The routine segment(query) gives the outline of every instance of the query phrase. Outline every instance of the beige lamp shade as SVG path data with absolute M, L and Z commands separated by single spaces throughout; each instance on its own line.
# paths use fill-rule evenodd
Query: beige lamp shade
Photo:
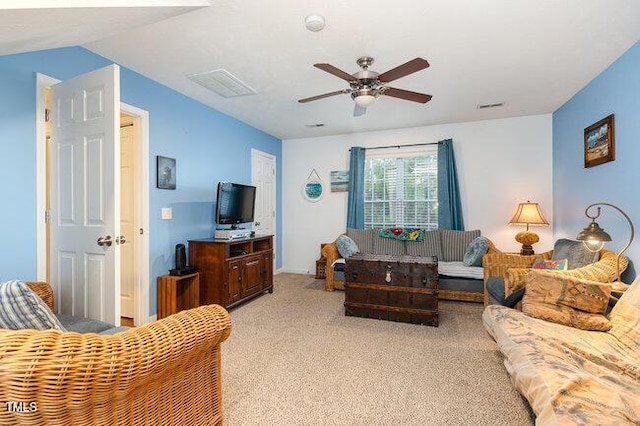
M 535 253 L 531 245 L 539 241 L 539 236 L 533 232 L 529 232 L 529 225 L 549 225 L 542 212 L 538 203 L 533 203 L 527 200 L 527 202 L 519 204 L 515 213 L 509 223 L 514 224 L 526 225 L 526 231 L 519 232 L 515 237 L 516 241 L 522 244 L 521 255 L 531 255 Z
M 534 203 L 527 201 L 527 202 L 519 204 L 515 213 L 511 220 L 508 222 L 511 224 L 520 224 L 527 225 L 527 231 L 530 224 L 531 225 L 549 225 L 542 212 L 538 203 Z

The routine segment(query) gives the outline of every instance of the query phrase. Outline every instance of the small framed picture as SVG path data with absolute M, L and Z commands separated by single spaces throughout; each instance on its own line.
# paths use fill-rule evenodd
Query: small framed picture
M 614 124 L 614 114 L 612 114 L 584 129 L 584 167 L 587 168 L 608 162 L 613 161 L 615 157 Z
M 157 156 L 157 182 L 156 186 L 160 189 L 176 190 L 176 161 L 175 159 L 162 156 Z
M 331 192 L 346 192 L 348 189 L 349 175 L 349 171 L 330 171 L 330 177 L 331 179 L 330 184 Z

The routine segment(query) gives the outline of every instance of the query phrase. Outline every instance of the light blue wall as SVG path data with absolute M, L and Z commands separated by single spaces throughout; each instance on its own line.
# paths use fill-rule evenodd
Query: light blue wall
M 640 158 L 640 43 L 637 43 L 553 114 L 553 160 L 554 236 L 575 238 L 578 232 L 587 225 L 588 220 L 584 214 L 585 207 L 596 202 L 607 202 L 618 206 L 628 214 L 635 225 L 640 226 L 640 198 L 637 194 L 640 181 L 640 168 L 637 163 Z M 612 113 L 615 114 L 615 161 L 584 169 L 583 133 L 585 128 Z M 617 250 L 628 240 L 629 228 L 624 218 L 615 210 L 605 207 L 598 222 L 615 240 L 607 246 Z M 640 234 L 626 253 L 637 267 L 640 263 Z M 636 274 L 632 271 L 625 278 L 630 279 Z
M 121 101 L 149 112 L 150 132 L 150 231 L 150 315 L 156 312 L 156 277 L 167 273 L 174 263 L 174 248 L 177 243 L 186 243 L 187 239 L 209 238 L 216 227 L 213 221 L 217 181 L 223 180 L 251 183 L 251 147 L 276 156 L 277 177 L 277 217 L 281 218 L 281 146 L 280 140 L 189 98 L 126 68 L 121 67 Z M 0 57 L 0 185 L 4 201 L 0 214 L 0 231 L 5 249 L 0 257 L 0 280 L 17 278 L 27 280 L 36 279 L 36 169 L 35 93 L 36 71 L 62 80 L 111 64 L 108 60 L 82 48 L 74 47 Z M 155 189 L 155 162 L 156 154 L 175 158 L 177 162 L 177 191 Z M 276 249 L 277 267 L 281 267 L 281 220 L 277 222 Z M 172 207 L 173 220 L 161 220 L 160 213 L 162 207 Z

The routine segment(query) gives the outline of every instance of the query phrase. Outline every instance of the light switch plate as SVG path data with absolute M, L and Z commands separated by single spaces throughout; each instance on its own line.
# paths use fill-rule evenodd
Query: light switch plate
M 162 208 L 161 211 L 161 219 L 165 220 L 169 220 L 172 219 L 172 208 Z

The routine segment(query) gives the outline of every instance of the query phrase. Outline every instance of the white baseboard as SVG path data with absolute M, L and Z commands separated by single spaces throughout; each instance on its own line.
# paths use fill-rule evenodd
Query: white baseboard
M 312 273 L 312 272 L 308 270 L 294 269 L 282 268 L 277 270 L 274 274 L 285 273 L 303 274 L 306 275 L 315 275 L 315 272 Z
M 149 316 L 148 321 L 149 323 L 153 322 L 157 320 L 157 314 L 155 315 Z

